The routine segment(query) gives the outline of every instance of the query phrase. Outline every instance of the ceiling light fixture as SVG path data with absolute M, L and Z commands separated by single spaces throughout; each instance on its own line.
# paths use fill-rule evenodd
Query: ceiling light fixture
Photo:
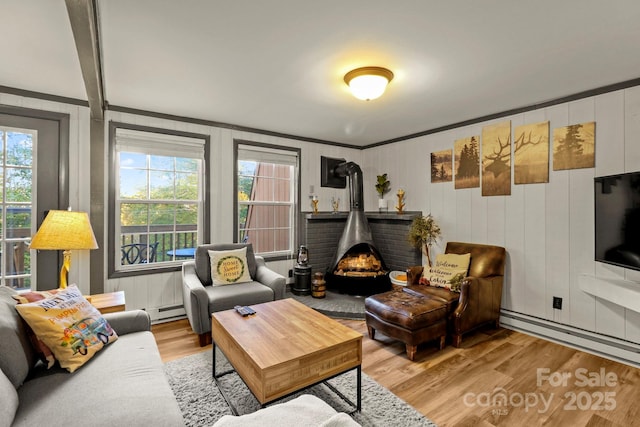
M 380 97 L 384 92 L 388 84 L 393 78 L 393 72 L 385 68 L 370 66 L 355 69 L 347 73 L 344 77 L 345 82 L 350 88 L 352 93 L 356 98 L 369 101 Z

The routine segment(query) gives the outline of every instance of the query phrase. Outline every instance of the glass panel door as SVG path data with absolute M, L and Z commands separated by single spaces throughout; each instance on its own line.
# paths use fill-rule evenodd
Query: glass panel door
M 1 210 L 0 245 L 0 284 L 20 290 L 31 288 L 32 263 L 30 252 L 28 248 L 31 237 L 33 216 L 34 160 L 35 145 L 37 140 L 37 130 L 32 130 L 7 127 L 0 127 L 0 182 L 2 190 Z

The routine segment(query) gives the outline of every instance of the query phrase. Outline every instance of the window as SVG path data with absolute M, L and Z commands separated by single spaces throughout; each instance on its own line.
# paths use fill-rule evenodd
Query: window
M 255 252 L 264 256 L 274 257 L 291 255 L 294 251 L 295 239 L 296 207 L 297 207 L 299 150 L 288 150 L 281 147 L 243 143 L 236 143 L 237 173 L 236 177 L 237 201 L 236 206 L 237 242 L 252 243 Z
M 205 153 L 208 137 L 196 138 L 190 135 L 162 133 L 115 126 L 115 167 L 113 192 L 114 234 L 115 238 L 112 247 L 110 265 L 114 265 L 111 273 L 120 273 L 155 270 L 162 267 L 175 267 L 180 265 L 184 259 L 193 258 L 195 247 L 203 241 L 207 205 L 205 201 Z
M 32 191 L 34 187 L 34 161 L 35 145 L 37 138 L 37 130 L 31 130 L 6 127 L 0 127 L 0 174 L 3 178 L 1 187 L 2 194 L 0 218 L 0 251 L 1 255 L 0 272 L 1 284 L 18 289 L 29 289 L 31 285 L 31 255 L 28 247 L 31 236 L 32 224 L 33 196 Z

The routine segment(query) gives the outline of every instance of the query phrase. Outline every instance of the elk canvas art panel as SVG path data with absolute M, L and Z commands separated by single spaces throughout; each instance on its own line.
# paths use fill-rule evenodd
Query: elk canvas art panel
M 431 183 L 444 182 L 448 182 L 452 181 L 452 149 L 435 152 L 431 152 Z
M 549 121 L 519 126 L 514 129 L 514 184 L 541 183 L 549 182 Z
M 479 146 L 479 136 L 472 136 L 454 141 L 455 189 L 470 188 L 476 188 L 480 186 L 480 169 Z
M 511 195 L 511 122 L 507 121 L 501 123 L 485 126 L 482 130 L 482 196 Z
M 586 168 L 595 167 L 595 122 L 588 122 L 554 129 L 553 134 L 553 170 L 560 170 Z

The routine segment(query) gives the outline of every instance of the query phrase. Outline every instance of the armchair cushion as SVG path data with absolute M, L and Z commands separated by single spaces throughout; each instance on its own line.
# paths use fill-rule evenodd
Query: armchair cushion
M 247 255 L 247 246 L 240 249 L 220 251 L 209 250 L 208 253 L 210 258 L 212 282 L 213 286 L 225 285 L 248 282 L 252 280 L 248 270 Z

